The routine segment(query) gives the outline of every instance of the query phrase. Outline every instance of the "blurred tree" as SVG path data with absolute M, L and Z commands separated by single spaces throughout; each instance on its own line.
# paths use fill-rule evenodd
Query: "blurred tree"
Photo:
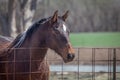
M 70 28 L 71 32 L 89 32 L 112 31 L 120 31 L 120 4 L 119 6 L 120 0 L 81 0 L 0 0 L 0 34 L 8 36 L 16 36 L 16 34 L 17 34 L 24 31 L 25 30 L 32 24 L 32 22 L 40 19 L 44 17 L 49 17 L 55 10 L 59 10 L 59 15 L 61 15 L 67 10 L 71 11 L 70 12 L 69 15 L 70 15 L 67 20 L 68 26 Z
M 37 0 L 8 0 L 8 2 L 6 1 L 8 6 L 7 10 L 8 10 L 6 14 L 4 16 L 0 15 L 0 21 L 1 19 L 3 26 L 2 24 L 2 28 L 4 35 L 8 36 L 12 36 L 15 37 L 17 33 L 21 32 L 27 28 L 32 24 L 32 20 L 34 16 L 37 5 Z
M 17 11 L 16 15 L 17 14 L 16 20 L 17 19 L 18 20 L 17 23 L 17 30 L 18 34 L 20 32 L 22 32 L 26 29 L 32 24 L 32 20 L 34 16 L 37 5 L 37 0 L 18 0 L 17 5 L 18 3 L 17 9 L 18 7 Z
M 8 36 L 12 36 L 10 35 L 15 36 L 16 32 L 16 19 L 15 21 L 16 17 L 16 0 L 9 0 L 8 5 L 8 28 L 5 29 L 8 29 Z

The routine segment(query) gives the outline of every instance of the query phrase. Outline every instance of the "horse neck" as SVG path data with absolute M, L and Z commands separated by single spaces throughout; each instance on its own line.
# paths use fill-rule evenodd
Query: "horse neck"
M 36 60 L 43 61 L 45 58 L 46 52 L 47 54 L 47 49 L 41 48 L 36 49 L 38 48 L 36 48 L 32 48 L 34 49 L 30 49 L 31 56 L 31 60 Z
M 48 49 L 45 44 L 44 38 L 45 37 L 39 36 L 44 34 L 40 33 L 38 35 L 37 31 L 36 33 L 34 33 L 32 37 L 30 39 L 26 39 L 25 44 L 26 47 L 29 48 L 30 48 L 31 59 L 34 60 L 42 60 L 40 61 L 44 60 L 46 54 Z

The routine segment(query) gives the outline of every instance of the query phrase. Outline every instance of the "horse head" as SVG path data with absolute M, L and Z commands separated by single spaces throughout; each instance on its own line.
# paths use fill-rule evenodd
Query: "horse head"
M 48 22 L 49 24 L 47 31 L 48 29 L 48 31 L 46 39 L 46 45 L 53 50 L 59 55 L 62 57 L 65 63 L 68 62 L 72 61 L 73 60 L 75 56 L 74 51 L 69 40 L 69 32 L 70 32 L 65 22 L 68 16 L 68 11 L 66 11 L 66 13 L 62 16 L 58 16 L 58 11 L 55 11 L 55 12 L 51 18 L 50 18 Z

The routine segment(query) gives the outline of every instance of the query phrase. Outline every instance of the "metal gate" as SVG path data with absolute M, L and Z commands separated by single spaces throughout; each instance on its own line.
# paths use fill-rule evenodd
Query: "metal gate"
M 120 80 L 120 49 L 118 48 L 75 48 L 76 53 L 76 57 L 74 61 L 66 64 L 62 62 L 61 62 L 62 63 L 57 65 L 59 65 L 58 67 L 60 68 L 55 67 L 57 69 L 55 72 L 54 67 L 50 67 L 52 72 L 50 80 Z M 54 64 L 54 60 L 50 61 L 50 60 L 47 60 L 51 62 L 50 63 L 50 64 L 55 66 L 57 64 Z M 55 62 L 58 61 L 59 64 L 60 62 L 60 60 L 58 59 L 59 60 L 55 60 Z M 59 67 L 60 66 L 62 67 Z
M 75 48 L 76 57 L 75 57 L 74 61 L 65 64 L 62 60 L 61 57 L 54 53 L 56 52 L 49 50 L 48 51 L 48 52 L 46 56 L 46 61 L 49 62 L 50 66 L 50 72 L 51 70 L 50 79 L 48 80 L 120 80 L 120 48 Z M 2 61 L 1 63 L 0 61 L 0 64 L 6 63 L 6 61 Z M 0 73 L 0 75 L 3 75 L 3 73 Z M 10 73 L 13 74 L 15 73 Z M 22 62 L 24 62 L 23 60 Z

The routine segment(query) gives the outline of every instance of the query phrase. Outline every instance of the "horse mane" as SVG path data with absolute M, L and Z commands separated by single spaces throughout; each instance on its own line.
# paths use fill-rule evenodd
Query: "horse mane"
M 39 26 L 40 28 L 40 25 L 47 21 L 49 18 L 44 18 L 34 23 L 32 24 L 34 25 L 32 25 L 24 32 L 18 35 L 15 39 L 10 45 L 10 46 L 7 47 L 9 48 L 17 48 L 21 47 L 22 43 L 27 39 L 25 38 L 30 38 L 34 32 L 38 29 Z

